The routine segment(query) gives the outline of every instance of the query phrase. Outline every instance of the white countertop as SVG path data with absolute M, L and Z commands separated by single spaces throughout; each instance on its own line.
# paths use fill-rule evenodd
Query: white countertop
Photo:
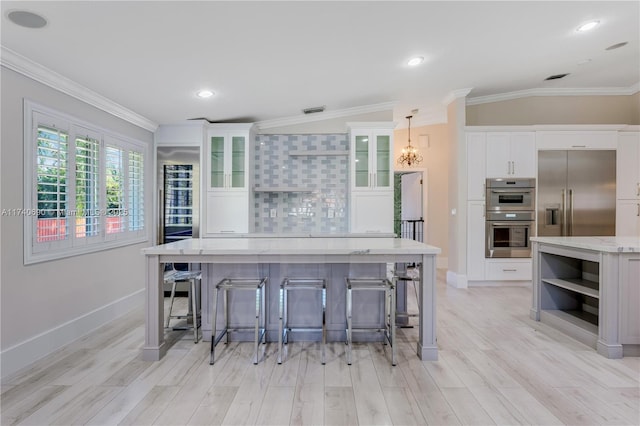
M 607 237 L 588 237 L 532 237 L 531 241 L 569 247 L 605 252 L 640 252 L 640 237 L 615 237 L 611 236 Z
M 395 233 L 373 233 L 335 233 L 331 234 L 325 233 L 223 233 L 207 236 L 207 238 L 395 238 Z
M 274 255 L 350 255 L 431 254 L 440 254 L 442 249 L 412 240 L 393 238 L 372 238 L 368 237 L 354 238 L 293 238 L 289 237 L 275 238 L 245 238 L 210 238 L 188 239 L 142 249 L 142 253 L 146 255 L 259 255 L 263 254 Z

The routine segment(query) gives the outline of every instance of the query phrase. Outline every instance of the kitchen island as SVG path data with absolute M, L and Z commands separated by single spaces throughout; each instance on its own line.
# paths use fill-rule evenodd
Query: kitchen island
M 267 296 L 268 339 L 277 329 L 276 322 L 279 281 L 285 276 L 324 277 L 327 281 L 327 326 L 330 337 L 332 332 L 336 341 L 344 334 L 344 280 L 346 276 L 375 278 L 386 276 L 388 263 L 417 263 L 420 279 L 418 298 L 419 312 L 417 354 L 423 360 L 437 360 L 436 331 L 436 256 L 441 249 L 412 240 L 392 238 L 331 238 L 247 238 L 240 238 L 221 238 L 189 239 L 143 249 L 142 253 L 146 256 L 146 298 L 145 343 L 143 350 L 143 360 L 158 360 L 163 357 L 167 349 L 164 338 L 163 264 L 172 262 L 202 264 L 202 331 L 204 339 L 210 339 L 211 327 L 211 291 L 221 277 L 268 277 Z M 363 308 L 371 306 L 372 299 L 365 299 L 360 310 L 366 321 L 380 315 Z M 358 314 L 358 307 L 354 305 L 354 315 Z
M 640 258 L 640 238 L 630 237 L 533 237 L 533 294 L 530 318 L 547 324 L 596 349 L 598 353 L 608 358 L 617 358 L 640 355 Z

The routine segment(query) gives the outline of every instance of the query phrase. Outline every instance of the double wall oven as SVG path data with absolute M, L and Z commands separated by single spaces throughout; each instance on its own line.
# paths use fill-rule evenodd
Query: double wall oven
M 485 258 L 526 258 L 531 257 L 531 246 L 530 239 L 535 229 L 535 179 L 486 179 L 486 235 Z

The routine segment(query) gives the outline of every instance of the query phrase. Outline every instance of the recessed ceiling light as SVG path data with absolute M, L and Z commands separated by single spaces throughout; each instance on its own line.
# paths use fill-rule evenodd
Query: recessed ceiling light
M 208 98 L 214 95 L 214 92 L 213 92 L 209 90 L 201 90 L 197 92 L 197 96 L 201 98 Z
M 599 21 L 595 20 L 597 21 L 591 21 L 581 25 L 577 29 L 578 32 L 585 32 L 593 29 L 597 26 L 599 25 Z
M 583 60 L 578 62 L 577 65 L 584 65 L 591 62 L 593 60 L 589 58 Z
M 424 61 L 424 57 L 420 56 L 418 56 L 410 59 L 407 63 L 408 66 L 416 66 L 420 64 Z
M 617 49 L 624 46 L 628 44 L 628 42 L 622 42 L 610 46 L 605 49 L 606 50 L 612 50 Z
M 46 19 L 39 15 L 35 13 L 27 11 L 19 10 L 8 12 L 7 17 L 9 20 L 17 25 L 27 28 L 36 29 L 44 27 L 47 23 Z

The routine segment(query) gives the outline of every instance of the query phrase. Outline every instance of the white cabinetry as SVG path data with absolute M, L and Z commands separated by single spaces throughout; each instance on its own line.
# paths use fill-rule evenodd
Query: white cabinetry
M 536 132 L 536 144 L 538 150 L 615 150 L 617 145 L 617 131 L 596 130 L 592 131 L 585 130 L 583 131 L 540 131 Z
M 203 152 L 204 187 L 206 194 L 206 199 L 204 211 L 204 235 L 223 233 L 249 233 L 250 202 L 252 146 L 254 136 L 252 124 L 211 124 L 208 131 Z
M 466 134 L 467 154 L 467 200 L 484 200 L 486 194 L 485 190 L 486 182 L 486 133 L 482 132 L 470 132 Z
M 617 193 L 616 214 L 616 236 L 640 236 L 640 132 L 619 132 L 617 156 L 617 178 L 616 189 Z
M 350 233 L 393 233 L 393 207 L 394 203 L 393 166 L 393 134 L 394 122 L 370 122 L 368 123 L 348 123 L 350 138 Z
M 485 212 L 486 209 L 484 201 L 468 201 L 467 214 L 467 277 L 468 281 L 481 281 L 485 280 Z
M 488 132 L 486 135 L 486 177 L 491 178 L 518 177 L 535 177 L 536 173 L 536 149 L 535 136 L 534 132 Z

